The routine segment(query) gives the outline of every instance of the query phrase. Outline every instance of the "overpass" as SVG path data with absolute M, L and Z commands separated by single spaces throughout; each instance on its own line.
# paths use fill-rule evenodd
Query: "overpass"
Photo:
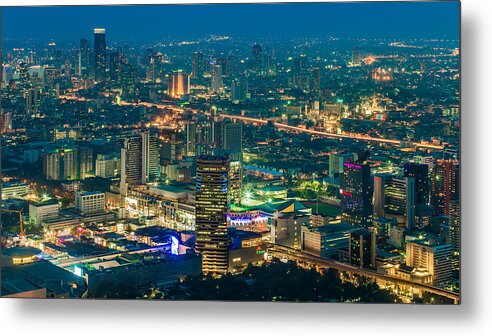
M 412 281 L 378 273 L 375 271 L 366 269 L 362 269 L 346 264 L 332 260 L 324 259 L 314 255 L 305 252 L 282 246 L 276 245 L 272 245 L 267 248 L 267 253 L 282 260 L 283 259 L 291 260 L 300 263 L 314 264 L 321 267 L 334 269 L 338 271 L 367 277 L 375 280 L 379 283 L 387 285 L 388 283 L 418 290 L 420 295 L 424 292 L 441 296 L 453 300 L 454 304 L 458 304 L 460 299 L 459 294 L 445 289 L 426 284 L 417 283 Z
M 313 130 L 295 126 L 293 126 L 273 121 L 273 125 L 278 129 L 292 132 L 305 133 L 336 139 L 349 139 L 388 144 L 395 145 L 400 145 L 403 141 L 394 139 L 380 138 L 373 137 L 361 134 L 338 134 L 321 131 Z M 219 116 L 226 118 L 256 125 L 265 125 L 270 121 L 266 119 L 254 118 L 234 115 L 222 114 Z M 420 148 L 436 150 L 443 150 L 443 145 L 435 145 L 427 143 L 413 142 L 411 144 L 416 147 Z

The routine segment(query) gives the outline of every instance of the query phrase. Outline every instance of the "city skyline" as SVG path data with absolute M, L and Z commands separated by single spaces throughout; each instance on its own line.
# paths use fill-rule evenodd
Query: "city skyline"
M 2 275 L 0 297 L 329 302 L 433 304 L 460 304 L 461 281 L 461 152 L 460 40 L 443 38 L 407 38 L 415 33 L 405 15 L 422 24 L 423 3 L 372 3 L 342 5 L 352 26 L 342 28 L 354 37 L 308 36 L 306 29 L 320 33 L 314 15 L 335 15 L 330 4 L 269 5 L 303 19 L 282 34 L 261 38 L 252 29 L 246 37 L 218 34 L 200 38 L 174 38 L 148 43 L 144 34 L 132 41 L 127 29 L 119 29 L 109 21 L 78 31 L 75 26 L 67 30 L 73 41 L 68 43 L 33 36 L 29 40 L 11 39 L 2 45 L 0 87 L 2 96 L 0 123 L 2 154 L 0 263 Z M 190 15 L 174 15 L 204 35 L 214 18 L 238 6 L 176 6 Z M 375 33 L 396 19 L 402 21 L 393 38 L 363 38 L 359 32 L 368 19 L 378 21 L 378 15 L 385 18 L 365 31 Z M 122 13 L 127 7 L 84 7 L 103 15 L 109 10 Z M 460 13 L 454 13 L 440 28 L 455 35 L 452 27 Z M 41 8 L 55 15 L 68 14 L 72 8 Z M 458 3 L 438 2 L 443 14 Z M 192 19 L 197 13 L 208 14 L 206 22 Z M 133 24 L 142 29 L 153 30 L 135 18 Z M 154 6 L 154 15 L 172 7 Z M 284 20 L 281 11 L 268 24 Z M 40 9 L 25 8 L 26 17 Z M 288 38 L 291 29 L 302 37 Z M 76 18 L 82 19 L 89 13 L 81 10 Z M 33 31 L 37 21 L 26 20 Z M 246 11 L 240 15 L 256 23 Z M 118 40 L 117 35 L 126 33 L 126 39 Z M 436 23 L 441 19 L 428 11 Z

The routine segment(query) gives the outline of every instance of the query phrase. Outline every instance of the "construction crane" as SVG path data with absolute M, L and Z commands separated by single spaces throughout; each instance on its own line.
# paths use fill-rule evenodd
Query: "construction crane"
M 4 209 L 0 209 L 0 212 L 17 213 L 19 214 L 19 223 L 20 229 L 19 238 L 19 242 L 22 243 L 23 239 L 26 235 L 25 228 L 24 230 L 22 216 L 23 209 L 18 210 Z

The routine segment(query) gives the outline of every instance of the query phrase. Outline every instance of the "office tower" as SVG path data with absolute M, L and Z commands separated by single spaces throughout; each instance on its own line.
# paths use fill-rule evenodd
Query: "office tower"
M 157 134 L 154 134 L 147 131 L 141 132 L 142 142 L 142 165 L 143 169 L 142 176 L 142 182 L 145 183 L 157 180 L 159 176 L 159 156 L 160 154 L 159 139 Z
M 230 75 L 231 66 L 229 58 L 219 58 L 218 60 L 217 58 L 217 63 L 221 66 L 222 72 L 222 76 L 227 77 L 231 76 Z
M 80 43 L 78 58 L 78 70 L 77 72 L 79 76 L 83 76 L 85 77 L 89 76 L 90 72 L 90 56 L 91 50 L 90 45 L 90 41 L 86 39 L 82 39 L 81 38 Z
M 354 231 L 350 232 L 349 239 L 349 260 L 350 264 L 359 268 L 376 268 L 376 236 L 373 232 L 362 229 Z
M 168 95 L 174 98 L 179 98 L 183 96 L 190 93 L 190 77 L 180 71 L 170 75 L 168 83 Z
M 373 205 L 373 213 L 375 217 L 384 217 L 385 213 L 385 188 L 388 183 L 391 179 L 391 176 L 387 174 L 379 174 L 374 176 L 374 182 Z
M 263 72 L 264 74 L 268 74 L 272 71 L 273 65 L 273 57 L 271 53 L 265 53 L 263 56 Z
M 333 153 L 329 155 L 329 163 L 328 176 L 331 177 L 337 176 L 342 174 L 343 171 L 344 163 L 353 162 L 357 160 L 357 154 L 353 153 L 347 153 L 341 154 L 337 153 Z
M 232 82 L 231 89 L 231 101 L 234 102 L 241 102 L 246 100 L 247 99 L 248 87 L 248 83 L 246 78 L 241 77 L 241 78 L 234 79 Z
M 121 63 L 120 69 L 120 79 L 121 85 L 122 97 L 130 99 L 133 99 L 135 94 L 136 84 L 137 79 L 136 78 L 136 72 L 135 65 L 128 63 Z
M 193 52 L 192 57 L 192 68 L 191 77 L 194 78 L 198 78 L 203 76 L 204 68 L 204 56 L 202 52 Z
M 241 161 L 237 160 L 238 161 L 230 161 L 229 170 L 229 188 L 231 203 L 237 204 L 241 204 L 242 190 L 242 178 L 243 172 L 242 165 Z
M 451 200 L 449 207 L 450 211 L 449 216 L 449 242 L 451 245 L 453 254 L 452 259 L 453 269 L 459 269 L 460 243 L 461 231 L 460 200 Z
M 94 61 L 95 81 L 100 82 L 105 79 L 106 65 L 106 34 L 104 28 L 95 28 L 94 31 Z
M 227 57 L 228 67 L 228 74 L 230 77 L 237 76 L 238 74 L 238 60 L 236 56 L 234 55 L 230 55 Z
M 413 177 L 415 178 L 415 227 L 420 228 L 428 224 L 429 218 L 432 214 L 432 210 L 430 206 L 430 189 L 429 166 L 426 164 L 421 164 L 410 162 L 404 164 L 404 176 Z
M 393 177 L 388 182 L 384 190 L 385 199 L 384 210 L 385 217 L 392 217 L 399 218 L 401 223 L 404 223 L 406 228 L 409 230 L 413 230 L 415 226 L 415 220 L 416 182 L 415 177 Z
M 219 64 L 213 63 L 211 65 L 211 84 L 210 88 L 211 92 L 221 92 L 223 89 L 222 71 L 222 67 Z
M 152 52 L 148 57 L 147 61 L 146 70 L 146 80 L 150 82 L 160 82 L 162 78 L 162 65 L 163 57 L 162 53 L 156 53 Z
M 311 82 L 310 80 L 311 86 L 311 91 L 315 93 L 319 93 L 320 89 L 320 80 L 321 82 L 320 75 L 320 71 L 319 67 L 316 67 L 312 69 L 311 74 Z
M 263 61 L 262 48 L 259 44 L 254 44 L 252 48 L 252 70 L 258 73 L 261 73 L 262 71 L 263 66 L 262 61 Z
M 221 149 L 230 154 L 235 153 L 242 153 L 242 123 L 239 122 L 237 123 L 224 122 L 222 125 L 222 144 Z
M 309 74 L 306 73 L 307 65 L 307 59 L 306 55 L 300 55 L 300 56 L 293 58 L 292 67 L 291 66 L 292 79 L 291 77 L 293 87 L 299 89 L 307 89 L 309 82 Z
M 117 51 L 114 51 L 109 54 L 109 79 L 115 82 L 118 82 L 121 71 L 122 60 L 122 56 L 121 52 Z
M 424 164 L 419 164 L 410 162 L 404 163 L 404 176 L 409 177 L 415 177 L 415 186 L 416 194 L 415 192 L 416 199 L 415 201 L 416 207 L 421 207 L 429 205 L 430 201 L 429 173 L 429 169 L 428 165 Z
M 197 138 L 196 140 L 197 127 L 196 123 L 192 122 L 185 124 L 185 155 L 191 157 L 196 155 L 196 146 Z
M 341 178 L 340 188 L 341 210 L 342 214 L 340 219 L 344 222 L 365 227 L 370 227 L 373 209 L 372 205 L 373 189 L 370 172 L 370 166 L 365 164 L 346 163 L 343 166 L 343 172 Z
M 90 172 L 92 172 L 93 168 L 93 152 L 91 148 L 85 147 L 80 147 L 78 148 L 77 149 L 77 178 L 82 180 L 88 177 Z
M 75 194 L 75 207 L 79 212 L 81 214 L 85 215 L 100 214 L 105 212 L 105 192 L 87 192 L 77 191 Z
M 64 65 L 64 73 L 65 77 L 69 77 L 71 73 L 71 68 L 70 61 L 67 59 L 66 58 Z
M 39 115 L 41 106 L 41 90 L 36 88 L 30 88 L 24 92 L 24 103 L 25 101 L 24 118 L 26 120 L 30 119 L 34 116 Z
M 438 160 L 438 161 L 431 175 L 431 203 L 436 213 L 449 216 L 450 212 L 450 205 L 451 201 L 459 199 L 460 193 L 460 165 L 459 161 L 453 160 Z
M 450 244 L 443 244 L 441 245 L 431 244 L 425 241 L 412 241 L 406 243 L 406 265 L 415 268 L 425 270 L 432 276 L 432 285 L 441 286 L 451 279 L 452 266 L 451 262 L 452 248 Z
M 196 250 L 202 254 L 202 270 L 204 274 L 222 275 L 227 273 L 228 266 L 227 214 L 230 201 L 229 186 L 229 158 L 226 156 L 201 156 L 197 159 L 196 166 L 196 203 L 195 207 L 196 215 Z

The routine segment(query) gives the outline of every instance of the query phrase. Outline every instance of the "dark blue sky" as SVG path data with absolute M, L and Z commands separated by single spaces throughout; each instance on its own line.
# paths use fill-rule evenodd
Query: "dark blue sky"
M 253 37 L 278 36 L 284 37 L 333 35 L 343 37 L 383 37 L 396 38 L 419 37 L 444 37 L 458 40 L 459 28 L 459 1 L 435 2 L 314 3 L 274 4 L 194 5 L 106 6 L 27 7 L 4 7 L 2 14 L 2 37 L 7 38 L 20 39 L 31 38 L 41 40 L 74 41 L 82 37 L 91 37 L 93 27 L 106 27 L 107 40 L 120 41 L 124 40 L 155 41 L 171 37 L 199 37 L 210 34 L 221 34 L 235 36 Z

